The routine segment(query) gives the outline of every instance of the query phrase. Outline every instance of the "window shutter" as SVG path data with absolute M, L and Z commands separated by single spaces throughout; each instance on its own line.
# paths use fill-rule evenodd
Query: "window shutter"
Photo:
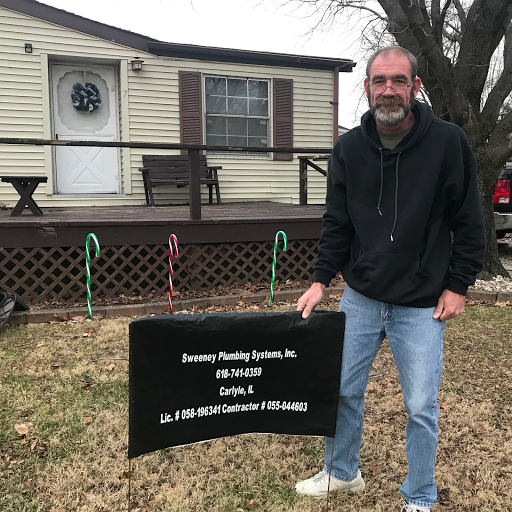
M 180 134 L 181 144 L 202 144 L 203 140 L 202 125 L 202 104 L 201 81 L 201 73 L 197 72 L 179 71 L 179 90 Z M 187 152 L 182 149 L 182 154 Z
M 293 80 L 289 79 L 273 79 L 273 117 L 274 147 L 293 147 Z M 293 160 L 293 154 L 289 153 L 274 153 L 274 160 L 278 160 L 289 161 Z

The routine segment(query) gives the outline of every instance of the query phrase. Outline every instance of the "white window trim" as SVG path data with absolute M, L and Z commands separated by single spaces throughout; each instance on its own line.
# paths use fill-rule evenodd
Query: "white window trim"
M 207 77 L 233 79 L 259 80 L 268 82 L 268 105 L 269 109 L 268 122 L 268 146 L 272 148 L 273 132 L 273 98 L 272 94 L 273 86 L 273 81 L 271 78 L 255 77 L 234 76 L 226 74 L 222 75 L 223 74 L 202 73 L 202 110 L 203 140 L 206 146 L 206 119 L 207 115 L 206 110 L 206 86 L 205 81 Z M 272 160 L 272 153 L 251 154 L 250 155 L 239 152 L 233 153 L 222 153 L 209 151 L 205 151 L 208 158 L 236 158 L 266 160 Z M 255 118 L 260 118 L 263 116 L 255 116 Z

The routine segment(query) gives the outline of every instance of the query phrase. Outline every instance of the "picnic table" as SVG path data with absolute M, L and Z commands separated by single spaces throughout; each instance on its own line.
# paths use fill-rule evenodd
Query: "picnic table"
M 16 190 L 20 194 L 20 199 L 11 212 L 11 216 L 16 216 L 21 214 L 27 205 L 34 215 L 38 216 L 44 214 L 32 198 L 32 196 L 39 183 L 46 183 L 48 179 L 46 176 L 4 176 L 0 178 L 4 182 L 11 183 Z

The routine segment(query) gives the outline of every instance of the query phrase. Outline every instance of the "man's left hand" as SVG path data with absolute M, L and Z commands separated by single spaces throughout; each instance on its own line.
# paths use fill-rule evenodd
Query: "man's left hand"
M 466 298 L 465 296 L 461 295 L 445 289 L 440 297 L 433 316 L 434 319 L 439 319 L 443 321 L 449 320 L 454 318 L 464 311 Z

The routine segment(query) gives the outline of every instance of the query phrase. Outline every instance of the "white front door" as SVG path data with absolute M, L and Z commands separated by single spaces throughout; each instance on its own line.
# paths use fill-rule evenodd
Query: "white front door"
M 117 141 L 118 126 L 117 119 L 115 78 L 114 68 L 106 66 L 53 64 L 51 68 L 54 138 L 63 140 Z M 55 192 L 59 194 L 119 194 L 119 148 L 75 147 L 56 147 L 55 149 Z M 87 84 L 92 84 L 81 96 L 80 92 L 81 86 L 85 89 Z M 73 93 L 77 94 L 83 100 L 79 102 L 77 97 L 72 98 Z M 90 98 L 91 90 L 99 93 Z

